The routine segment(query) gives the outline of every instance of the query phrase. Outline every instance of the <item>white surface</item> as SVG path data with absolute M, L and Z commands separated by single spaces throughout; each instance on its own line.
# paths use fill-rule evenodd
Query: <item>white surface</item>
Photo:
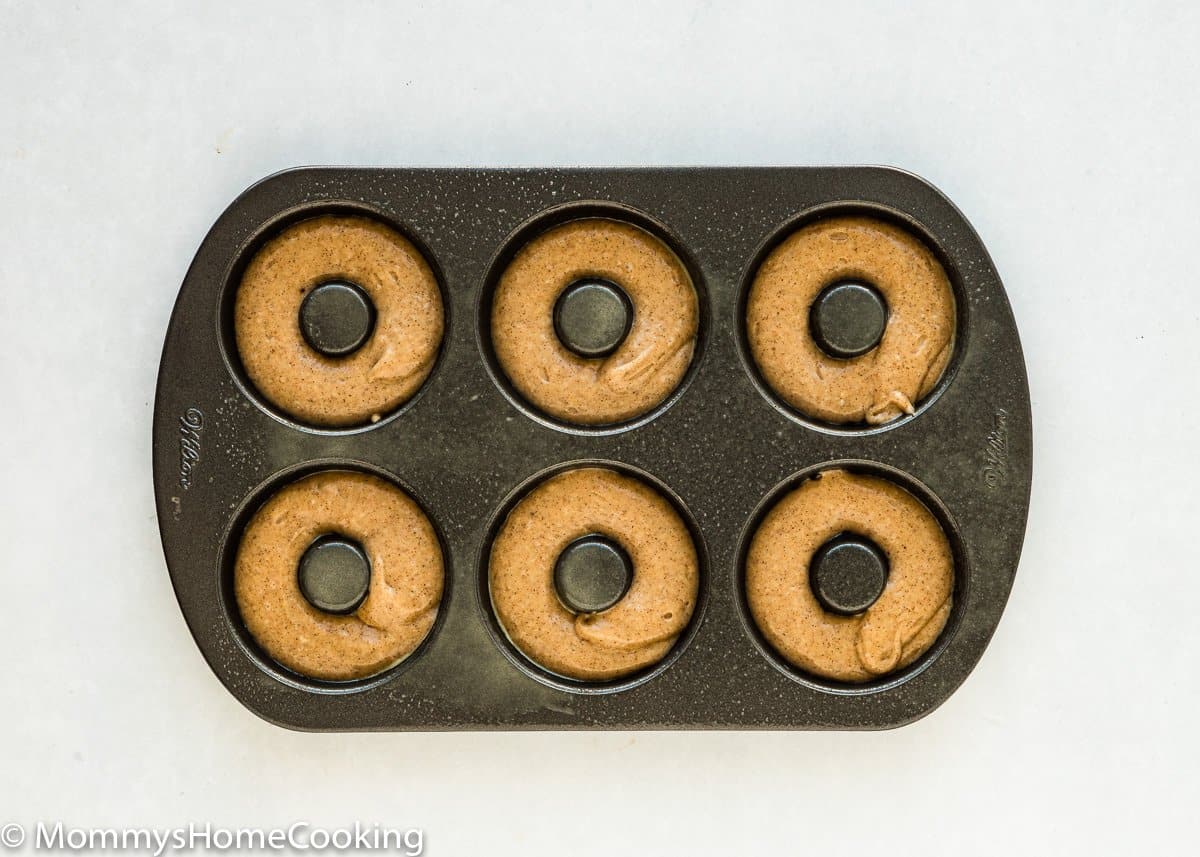
M 198 820 L 225 826 L 365 822 L 425 828 L 428 854 L 742 853 L 751 841 L 816 855 L 854 844 L 861 853 L 1185 853 L 1197 838 L 1200 564 L 1197 560 L 1200 292 L 1197 287 L 1199 17 L 1194 4 L 1145 4 L 1140 12 L 1083 3 L 999 2 L 985 8 L 824 3 L 802 12 L 798 5 L 490 4 L 471 11 L 425 6 L 280 3 L 252 14 L 231 3 L 212 14 L 156 2 L 119 16 L 94 4 L 0 3 L 0 317 L 0 516 L 3 679 L 0 700 L 0 823 L 63 819 L 68 825 L 171 826 Z M 226 203 L 253 180 L 288 165 L 802 164 L 895 163 L 930 178 L 964 209 L 989 247 L 1007 287 L 1023 337 L 1035 414 L 1035 484 L 1024 558 L 1006 615 L 980 666 L 944 707 L 914 726 L 884 734 L 295 734 L 261 723 L 221 688 L 193 645 L 174 601 L 158 544 L 150 477 L 149 429 L 156 365 L 173 298 L 200 239 Z

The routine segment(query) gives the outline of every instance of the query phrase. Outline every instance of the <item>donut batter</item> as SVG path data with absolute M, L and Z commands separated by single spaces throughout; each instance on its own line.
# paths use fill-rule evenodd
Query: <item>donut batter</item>
M 866 682 L 905 667 L 927 651 L 941 633 L 951 612 L 955 566 L 947 537 L 933 514 L 911 494 L 888 480 L 831 468 L 804 482 L 780 499 L 764 518 L 752 538 L 745 565 L 746 596 L 754 621 L 767 640 L 789 663 L 809 673 L 844 682 Z M 824 611 L 809 585 L 808 568 L 813 555 L 825 542 L 845 531 L 871 538 L 889 558 L 890 572 L 883 593 L 863 614 L 843 616 Z
M 688 528 L 670 502 L 643 481 L 606 468 L 582 467 L 551 476 L 524 496 L 509 513 L 493 542 L 489 565 L 491 601 L 499 621 L 513 644 L 535 663 L 556 674 L 577 679 L 598 681 L 619 678 L 659 662 L 670 650 L 690 620 L 698 598 L 699 570 L 697 554 Z M 562 551 L 576 539 L 594 533 L 618 542 L 633 563 L 633 578 L 627 593 L 613 606 L 599 613 L 574 613 L 561 604 L 554 586 L 555 563 Z
M 439 540 L 427 516 L 405 492 L 380 478 L 360 472 L 328 471 L 305 477 L 280 489 L 255 513 L 243 531 L 234 568 L 234 590 L 243 623 L 260 646 L 277 662 L 302 675 L 325 680 L 347 680 L 371 676 L 403 660 L 419 646 L 434 625 L 443 590 L 443 559 Z M 300 591 L 296 573 L 302 555 L 318 537 L 336 533 L 359 542 L 370 560 L 371 576 L 367 597 L 350 616 L 324 613 L 309 604 Z
M 956 325 L 954 292 L 943 268 L 931 251 L 913 235 L 886 222 L 866 217 L 840 217 L 815 222 L 794 232 L 769 254 L 755 275 L 746 304 L 747 335 L 753 358 L 768 385 L 791 406 L 808 416 L 834 424 L 856 423 L 881 424 L 914 412 L 916 404 L 933 389 L 942 376 L 953 350 Z M 826 287 L 841 281 L 867 281 L 886 299 L 889 318 L 878 346 L 857 357 L 843 360 L 826 354 L 814 340 L 807 325 L 812 304 Z
M 340 427 L 373 422 L 403 404 L 417 391 L 432 370 L 441 343 L 444 322 L 441 296 L 434 274 L 417 248 L 393 229 L 366 217 L 320 216 L 291 226 L 262 246 L 245 270 L 236 297 L 234 311 L 235 340 L 242 365 L 256 389 L 274 405 L 302 422 L 320 426 Z M 319 284 L 338 280 L 354 283 L 369 296 L 377 316 L 372 336 L 357 351 L 342 357 L 329 357 L 311 348 L 300 330 L 300 307 L 306 295 Z
M 493 299 L 491 315 L 491 341 L 502 370 L 522 396 L 545 413 L 567 422 L 585 425 L 611 424 L 633 419 L 655 408 L 677 388 L 691 363 L 699 322 L 698 297 L 684 265 L 662 241 L 632 224 L 595 218 L 572 221 L 549 230 L 524 245 L 500 277 Z M 560 341 L 554 327 L 554 305 L 564 290 L 579 280 L 596 277 L 615 283 L 625 292 L 633 306 L 632 324 L 626 337 L 615 351 L 604 358 L 584 358 L 570 351 Z

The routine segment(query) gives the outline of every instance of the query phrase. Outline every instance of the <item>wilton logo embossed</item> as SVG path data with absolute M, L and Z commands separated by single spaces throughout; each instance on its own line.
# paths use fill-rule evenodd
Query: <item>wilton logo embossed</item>
M 201 461 L 201 436 L 204 426 L 204 414 L 198 409 L 193 407 L 188 409 L 180 418 L 179 422 L 180 440 L 179 484 L 185 490 L 190 489 L 192 473 Z
M 1008 457 L 1008 448 L 1007 411 L 1001 407 L 995 412 L 993 429 L 987 434 L 985 449 L 985 465 L 983 471 L 984 484 L 990 489 L 996 489 L 1006 481 L 1009 472 Z

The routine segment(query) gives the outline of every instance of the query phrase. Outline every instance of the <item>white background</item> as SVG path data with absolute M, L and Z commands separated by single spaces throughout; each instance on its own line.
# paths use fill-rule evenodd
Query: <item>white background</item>
M 795 853 L 1006 854 L 1184 853 L 1196 849 L 1200 711 L 1197 429 L 1200 425 L 1200 289 L 1197 278 L 1200 177 L 1200 15 L 1195 4 L 956 4 L 660 4 L 502 2 L 456 9 L 434 5 L 291 3 L 270 6 L 133 4 L 120 13 L 91 4 L 0 2 L 0 603 L 0 823 L 60 819 L 74 826 L 368 822 L 425 828 L 428 854 L 752 853 L 761 842 Z M 255 179 L 289 165 L 858 164 L 899 164 L 937 183 L 972 219 L 1003 276 L 1024 341 L 1035 415 L 1035 481 L 1025 554 L 1004 620 L 977 670 L 944 707 L 913 726 L 887 733 L 297 734 L 262 723 L 224 691 L 199 656 L 176 606 L 159 547 L 150 475 L 150 420 L 157 361 L 174 296 L 200 239 L 222 208 Z

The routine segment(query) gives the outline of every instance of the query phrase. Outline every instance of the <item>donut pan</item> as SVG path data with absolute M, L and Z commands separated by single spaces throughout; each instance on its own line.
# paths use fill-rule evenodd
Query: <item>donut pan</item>
M 1027 379 L 1017 331 L 1000 279 L 978 236 L 958 209 L 932 185 L 902 170 L 876 167 L 788 168 L 464 169 L 300 168 L 274 175 L 249 188 L 221 215 L 202 242 L 182 285 L 165 340 L 154 408 L 153 467 L 160 529 L 168 568 L 185 620 L 212 670 L 239 701 L 272 723 L 303 730 L 563 729 L 881 729 L 912 722 L 943 703 L 977 664 L 1002 615 L 1016 570 L 1026 522 L 1031 476 L 1031 419 Z M 701 559 L 700 598 L 690 624 L 666 659 L 644 673 L 609 683 L 575 682 L 543 672 L 513 649 L 497 623 L 488 596 L 486 561 L 492 536 L 509 508 L 534 479 L 578 462 L 598 462 L 648 478 L 674 500 L 692 529 Z M 248 383 L 233 345 L 232 298 L 246 262 L 268 237 L 304 218 L 331 213 L 369 214 L 399 229 L 423 252 L 441 283 L 447 326 L 438 362 L 421 390 L 398 411 L 368 426 L 345 430 L 307 428 L 276 412 Z M 760 259 L 803 222 L 837 214 L 867 214 L 893 221 L 924 240 L 941 259 L 956 293 L 959 333 L 943 380 L 912 414 L 882 426 L 833 428 L 802 417 L 775 398 L 752 367 L 742 323 L 745 292 Z M 257 506 L 287 481 L 326 467 L 378 472 L 405 488 L 426 511 L 443 541 L 446 589 L 434 629 L 416 653 L 384 674 L 352 683 L 319 682 L 287 671 L 262 653 L 242 625 L 232 593 L 232 568 L 241 530 Z M 955 557 L 955 602 L 946 628 L 931 649 L 907 668 L 872 683 L 850 686 L 802 673 L 777 656 L 751 621 L 741 586 L 743 555 L 755 525 L 781 491 L 831 464 L 891 478 L 925 501 L 947 531 Z M 507 385 L 488 343 L 489 298 L 497 276 L 519 246 L 542 229 L 574 218 L 599 216 L 631 221 L 664 239 L 690 270 L 702 307 L 696 356 L 680 388 L 652 413 L 629 424 L 591 429 L 565 426 L 538 414 Z

